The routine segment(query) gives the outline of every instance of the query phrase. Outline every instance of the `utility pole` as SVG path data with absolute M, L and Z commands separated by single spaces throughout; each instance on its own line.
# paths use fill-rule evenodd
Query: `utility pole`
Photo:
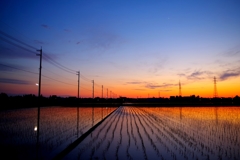
M 40 61 L 39 74 L 39 78 L 38 91 L 38 96 L 40 99 L 41 91 L 41 77 L 42 63 L 42 47 L 40 50 L 36 50 L 40 52 L 40 54 L 35 54 L 38 56 L 40 56 Z
M 218 96 L 217 90 L 217 86 L 216 77 L 214 77 L 214 98 L 217 98 Z
M 94 100 L 94 80 L 92 80 L 93 84 L 93 93 L 92 94 Z
M 38 113 L 37 128 L 37 158 L 39 158 L 38 155 L 39 157 L 38 153 L 39 147 L 39 138 L 40 122 L 40 107 L 41 103 L 39 102 L 41 102 L 40 98 L 41 94 L 41 78 L 42 62 L 42 46 L 41 49 L 36 51 L 40 52 L 40 54 L 35 54 L 38 56 L 40 56 L 40 61 L 39 72 L 39 76 L 38 91 L 38 100 L 39 98 Z
M 179 79 L 179 97 L 183 96 L 182 95 L 181 88 L 181 83 Z
M 78 100 L 79 98 L 79 91 L 80 79 L 80 71 L 77 72 L 78 78 Z
M 103 84 L 102 86 L 102 99 L 103 97 Z
M 107 99 L 108 97 L 108 87 L 107 89 Z

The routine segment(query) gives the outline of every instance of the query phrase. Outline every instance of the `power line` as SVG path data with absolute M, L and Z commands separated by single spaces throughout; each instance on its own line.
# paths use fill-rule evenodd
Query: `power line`
M 0 64 L 0 65 L 11 68 L 18 70 L 24 71 L 30 73 L 35 74 L 39 74 L 31 71 L 30 71 L 22 69 L 21 69 L 14 67 L 3 64 Z
M 14 67 L 3 64 L 0 64 L 0 65 L 11 68 L 18 70 L 19 70 L 30 73 L 34 74 L 38 74 L 39 73 L 32 72 L 27 70 L 21 69 Z M 55 79 L 44 75 L 41 75 L 44 77 L 58 82 L 70 85 L 75 86 L 77 85 L 75 85 L 61 81 Z
M 57 67 L 65 71 L 70 73 L 74 73 L 75 75 L 76 71 L 67 67 L 66 67 L 52 59 L 52 58 L 45 54 L 43 56 L 44 60 L 48 61 L 51 65 L 52 64 Z M 0 30 L 0 34 L 1 34 L 6 37 L 17 42 L 30 48 L 36 50 L 36 48 L 21 41 L 15 38 L 4 32 Z M 17 47 L 32 53 L 35 54 L 36 54 L 36 53 L 24 47 L 9 40 L 5 38 L 1 37 L 0 38 L 1 39 L 6 42 Z
M 0 36 L 0 40 L 1 39 L 6 42 L 10 44 L 20 48 L 33 54 L 37 54 L 36 53 L 22 46 L 12 42 Z
M 75 86 L 77 85 L 75 85 L 61 81 L 55 79 L 44 75 L 41 75 L 44 77 L 55 81 L 69 85 Z
M 53 60 L 48 56 L 44 54 L 43 57 L 43 59 L 47 61 L 49 63 L 62 70 L 69 73 L 74 74 L 76 73 L 76 71 L 69 69 L 68 68 Z
M 80 74 L 82 79 L 89 82 L 91 82 L 93 81 L 87 78 L 81 74 Z
M 75 81 L 72 79 L 70 79 L 56 73 L 50 70 L 45 68 L 46 67 L 42 67 L 43 69 L 57 76 L 70 80 Z
M 4 32 L 0 30 L 0 34 L 1 34 L 8 38 L 13 40 L 26 46 L 35 50 L 36 50 L 36 48 L 21 41 L 15 38 Z
M 36 53 L 29 49 L 27 49 L 30 48 L 36 50 L 36 48 L 14 37 L 0 30 L 0 33 L 2 36 L 0 36 L 0 39 L 12 45 L 22 49 L 31 53 L 35 55 L 36 55 Z M 64 71 L 72 74 L 76 74 L 76 71 L 65 66 L 56 61 L 49 56 L 45 54 L 43 55 L 43 59 L 47 61 L 47 62 Z M 98 87 L 102 87 L 103 86 L 95 83 L 94 83 L 95 82 L 87 78 L 81 74 L 81 78 L 86 81 L 89 82 L 93 82 L 93 96 L 94 98 L 94 86 L 95 84 Z M 39 74 L 37 73 L 26 70 L 14 67 L 3 64 L 0 64 L 0 65 L 11 68 L 23 71 L 34 74 Z M 61 81 L 55 79 L 44 75 L 42 75 L 43 77 L 51 79 L 58 82 L 66 84 L 76 86 L 72 84 L 71 84 Z M 50 73 L 51 71 L 48 70 Z M 3 35 L 5 37 L 2 37 Z M 53 72 L 52 72 L 52 73 L 56 74 Z M 79 87 L 82 88 L 84 87 Z M 25 47 L 29 47 L 27 48 Z M 48 69 L 44 69 L 46 70 Z M 87 88 L 86 90 L 88 90 Z M 20 44 L 17 44 L 18 43 Z

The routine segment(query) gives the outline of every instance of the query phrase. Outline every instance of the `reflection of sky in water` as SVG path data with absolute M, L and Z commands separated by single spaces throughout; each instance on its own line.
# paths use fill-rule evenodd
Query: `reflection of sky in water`
M 74 159 L 92 159 L 96 158 L 103 159 L 172 159 L 211 159 L 215 160 L 222 159 L 235 159 L 240 156 L 239 150 L 240 146 L 240 140 L 238 134 L 240 130 L 240 108 L 232 107 L 221 107 L 217 108 L 213 107 L 205 107 L 193 108 L 189 107 L 163 108 L 147 108 L 121 107 L 92 133 L 91 137 L 88 137 L 71 152 L 65 159 L 73 158 Z
M 240 130 L 240 108 L 234 107 L 198 107 L 152 108 L 121 107 L 117 110 L 72 151 L 64 159 L 76 159 L 81 158 L 92 159 L 96 158 L 103 159 L 155 159 L 211 159 L 215 160 L 222 159 L 237 159 L 240 155 L 239 149 L 240 147 L 240 140 L 239 136 Z M 77 134 L 80 136 L 104 117 L 111 112 L 114 108 L 79 108 L 79 110 L 75 108 L 57 107 L 46 107 L 41 108 L 40 127 L 40 135 L 39 139 L 40 145 L 40 157 L 50 159 L 56 155 L 77 138 Z M 6 111 L 0 112 L 0 146 L 4 149 L 2 153 L 10 158 L 17 159 L 35 159 L 36 153 L 37 108 L 31 109 L 23 109 L 12 111 Z M 79 112 L 79 120 L 77 124 L 77 111 Z M 13 153 L 11 155 L 7 154 L 9 150 Z
M 40 125 L 39 130 L 40 134 L 39 139 L 39 152 L 40 158 L 44 158 L 51 159 L 55 155 L 61 151 L 72 142 L 77 139 L 77 135 L 80 136 L 97 123 L 108 114 L 116 108 L 94 108 L 90 107 L 86 108 L 82 107 L 78 110 L 74 107 L 42 107 L 40 113 Z M 37 123 L 37 108 L 33 108 L 29 109 L 24 109 L 5 111 L 0 111 L 0 146 L 4 149 L 2 153 L 11 159 L 36 159 L 36 153 L 37 131 L 38 130 Z M 77 121 L 77 111 L 79 111 L 79 119 L 78 124 Z M 10 150 L 12 154 L 7 154 Z M 79 126 L 77 127 L 77 123 Z

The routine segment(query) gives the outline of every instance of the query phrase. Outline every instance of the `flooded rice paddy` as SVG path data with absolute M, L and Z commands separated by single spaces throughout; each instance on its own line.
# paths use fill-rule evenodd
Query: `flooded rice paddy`
M 148 108 L 126 107 L 120 107 L 88 137 L 69 154 L 64 159 L 130 159 L 128 160 L 137 159 L 149 159 L 182 160 L 186 159 L 193 160 L 211 159 L 215 160 L 226 159 L 239 159 L 240 155 L 240 108 Z
M 240 155 L 240 107 L 144 107 L 129 107 L 109 108 L 79 108 L 79 115 L 77 108 L 55 107 L 41 108 L 39 147 L 36 151 L 36 134 L 35 127 L 37 123 L 36 117 L 37 113 L 37 109 L 26 109 L 0 112 L 0 145 L 4 150 L 3 155 L 16 159 L 51 159 L 55 156 L 89 129 L 114 110 L 114 112 L 69 153 L 62 159 L 130 159 L 135 159 L 139 160 L 143 159 L 190 160 L 194 159 L 199 160 L 203 159 L 218 160 L 232 160 L 239 159 Z M 10 150 L 11 154 L 6 152 Z
M 37 108 L 25 109 L 12 110 L 0 112 L 0 137 L 1 157 L 8 157 L 8 159 L 51 159 L 93 126 L 100 121 L 110 113 L 117 108 L 102 107 L 98 107 L 94 108 L 90 107 L 81 107 L 77 108 L 69 107 L 44 107 L 40 109 L 39 137 L 37 140 L 37 120 L 38 122 L 37 114 L 38 116 Z

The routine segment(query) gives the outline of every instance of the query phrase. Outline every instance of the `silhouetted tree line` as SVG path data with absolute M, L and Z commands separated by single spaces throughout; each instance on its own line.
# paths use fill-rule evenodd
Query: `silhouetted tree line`
M 130 103 L 134 103 L 140 105 L 148 105 L 165 106 L 163 105 L 170 106 L 212 106 L 216 106 L 214 105 L 221 106 L 240 106 L 240 98 L 239 96 L 235 96 L 234 98 L 227 97 L 223 97 L 219 98 L 218 97 L 214 98 L 205 98 L 193 95 L 184 97 L 178 96 L 170 96 L 170 98 L 154 98 L 156 97 L 149 98 L 135 98 L 131 99 L 129 98 L 125 98 L 125 102 L 126 101 Z
M 103 105 L 104 106 L 118 106 L 122 104 L 122 100 L 119 98 L 114 99 L 110 98 L 106 99 L 97 97 L 93 99 L 94 98 L 85 98 L 69 97 L 59 97 L 55 95 L 54 95 L 47 97 L 42 96 L 38 97 L 33 94 L 29 94 L 20 96 L 9 96 L 5 93 L 1 93 L 0 96 L 0 110 L 5 109 L 10 109 L 25 108 L 29 108 L 41 106 L 82 106 L 86 107 L 99 106 Z
M 193 95 L 188 97 L 171 96 L 170 98 L 154 98 L 156 97 L 148 98 L 130 98 L 124 97 L 114 98 L 98 98 L 100 97 L 92 98 L 87 98 L 67 97 L 65 98 L 54 95 L 47 97 L 40 96 L 40 98 L 32 94 L 30 94 L 19 96 L 9 96 L 5 93 L 0 93 L 0 110 L 9 109 L 24 108 L 28 108 L 42 106 L 85 106 L 83 107 L 91 106 L 89 107 L 96 106 L 119 106 L 124 105 L 147 106 L 240 106 L 240 97 L 236 96 L 233 98 L 204 98 L 197 96 Z

